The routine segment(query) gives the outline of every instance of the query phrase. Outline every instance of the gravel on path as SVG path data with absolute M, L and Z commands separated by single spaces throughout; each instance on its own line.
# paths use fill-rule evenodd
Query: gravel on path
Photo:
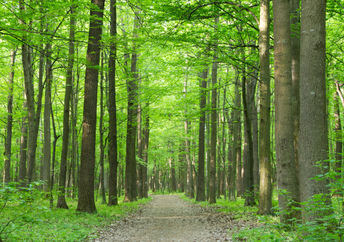
M 93 241 L 150 241 L 153 241 L 225 241 L 231 241 L 228 230 L 230 228 L 231 218 L 223 214 L 217 213 L 214 209 L 202 207 L 183 200 L 177 195 L 153 195 L 153 200 L 136 213 L 121 220 L 115 222 L 111 225 L 98 233 L 99 237 Z

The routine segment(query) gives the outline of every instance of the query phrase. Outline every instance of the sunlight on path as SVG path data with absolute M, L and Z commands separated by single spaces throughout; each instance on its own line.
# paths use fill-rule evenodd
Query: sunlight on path
M 225 225 L 216 223 L 216 219 L 212 219 L 213 214 L 199 206 L 191 204 L 181 199 L 176 195 L 154 195 L 152 202 L 145 206 L 140 213 L 128 218 L 116 222 L 105 231 L 100 232 L 100 238 L 94 241 L 231 241 L 227 233 L 227 229 Z

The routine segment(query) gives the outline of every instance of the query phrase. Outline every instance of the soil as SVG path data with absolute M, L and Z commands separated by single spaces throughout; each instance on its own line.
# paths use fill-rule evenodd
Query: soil
M 229 231 L 231 224 L 231 216 L 216 212 L 215 209 L 202 207 L 183 200 L 176 195 L 153 195 L 150 203 L 145 205 L 137 212 L 121 220 L 115 222 L 104 230 L 98 232 L 98 237 L 95 241 L 168 241 L 231 241 Z

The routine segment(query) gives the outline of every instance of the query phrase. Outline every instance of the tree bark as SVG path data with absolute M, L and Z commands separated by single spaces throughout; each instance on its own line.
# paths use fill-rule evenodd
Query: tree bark
M 77 211 L 92 213 L 96 212 L 96 209 L 94 201 L 94 181 L 95 159 L 95 149 L 96 125 L 97 97 L 98 71 L 100 52 L 100 45 L 102 30 L 103 20 L 104 0 L 92 0 L 92 4 L 96 5 L 96 8 L 91 8 L 90 15 L 90 21 L 89 36 L 87 52 L 87 62 L 85 80 L 84 110 L 83 119 L 83 130 L 81 154 L 80 172 L 78 190 L 78 202 Z
M 71 97 L 73 89 L 73 76 L 74 54 L 75 50 L 74 49 L 75 24 L 74 10 L 75 6 L 72 5 L 70 9 L 71 9 L 70 18 L 69 46 L 68 65 L 67 70 L 65 91 L 64 104 L 63 128 L 62 143 L 62 149 L 60 166 L 59 183 L 59 192 L 57 204 L 57 208 L 62 208 L 69 209 L 65 199 L 65 187 L 66 183 L 67 163 L 68 151 L 69 145 L 69 141 L 70 117 L 69 119 L 70 109 Z
M 212 68 L 212 98 L 211 105 L 212 103 L 211 110 L 211 141 L 210 154 L 209 175 L 209 203 L 216 203 L 216 154 L 217 132 L 217 80 L 218 62 L 217 64 L 218 59 L 217 52 L 218 42 L 219 41 L 215 40 L 214 49 L 213 63 Z M 215 31 L 217 31 L 217 26 L 219 22 L 219 18 L 217 16 L 215 19 Z
M 317 194 L 323 194 L 327 203 L 331 203 L 330 198 L 325 195 L 328 194 L 327 179 L 313 179 L 315 176 L 326 173 L 327 169 L 328 151 L 328 132 L 327 111 L 326 88 L 325 74 L 326 58 L 325 54 L 326 48 L 326 42 L 325 37 L 326 33 L 325 26 L 326 4 L 326 0 L 303 0 L 302 7 L 300 55 L 300 127 L 299 148 L 300 180 L 301 202 L 307 201 Z M 321 212 L 314 210 L 310 213 L 303 209 L 302 216 L 304 221 L 312 221 L 322 217 L 330 212 L 326 210 Z M 322 167 L 316 166 L 317 162 L 322 162 Z
M 235 184 L 233 184 L 233 189 L 236 188 L 237 192 L 237 196 L 241 196 L 243 192 L 242 189 L 243 185 L 242 184 L 242 149 L 242 135 L 241 112 L 241 103 L 240 84 L 239 77 L 237 73 L 235 84 L 235 98 L 234 102 L 235 108 L 233 111 L 233 152 L 234 150 L 233 165 L 234 169 L 236 170 L 233 179 L 235 180 Z M 232 192 L 235 194 L 235 191 Z
M 251 206 L 255 205 L 254 192 L 254 188 L 253 165 L 254 162 L 253 157 L 253 149 L 252 130 L 251 121 L 249 113 L 249 108 L 247 91 L 246 82 L 246 72 L 244 66 L 243 70 L 242 85 L 242 94 L 244 114 L 245 138 L 247 144 L 246 149 L 246 158 L 244 161 L 244 188 L 245 206 Z
M 116 0 L 111 0 L 110 5 L 111 18 L 110 29 L 110 34 L 114 39 L 110 45 L 109 71 L 109 103 L 108 107 L 109 117 L 109 135 L 108 133 L 109 141 L 108 149 L 109 169 L 109 196 L 108 205 L 118 205 L 117 190 L 117 168 L 118 164 L 117 143 L 117 126 L 116 103 L 116 82 L 115 78 L 116 70 L 117 48 L 116 37 L 117 39 L 117 21 Z
M 291 55 L 291 41 L 290 18 L 290 6 L 289 1 L 281 0 L 273 0 L 274 24 L 275 48 L 274 46 L 275 56 L 275 116 L 276 122 L 275 127 L 276 147 L 277 173 L 278 187 L 281 192 L 279 194 L 279 204 L 282 210 L 280 216 L 281 222 L 286 223 L 290 223 L 292 218 L 296 217 L 296 211 L 291 209 L 295 204 L 298 199 L 297 173 L 295 160 L 294 147 L 294 127 L 292 97 Z
M 148 174 L 148 158 L 149 138 L 150 129 L 149 122 L 150 124 L 149 112 L 149 103 L 146 104 L 146 109 L 144 117 L 144 121 L 143 134 L 144 138 L 143 139 L 144 143 L 143 148 L 143 158 L 144 164 L 142 174 L 143 192 L 143 196 L 144 198 L 148 198 L 148 178 L 147 180 Z
M 343 156 L 343 152 L 342 131 L 342 124 L 340 114 L 339 96 L 338 92 L 334 92 L 334 110 L 335 126 L 334 130 L 335 134 L 335 159 L 336 161 L 334 169 L 336 173 L 335 179 L 335 183 L 341 179 L 341 173 Z M 340 196 L 344 196 L 341 190 L 336 187 L 336 193 L 342 195 Z
M 188 110 L 187 111 L 187 106 L 185 103 L 185 113 L 184 130 L 185 134 L 184 147 L 185 157 L 187 168 L 187 194 L 185 194 L 191 198 L 194 198 L 193 179 L 192 172 L 192 162 L 190 156 L 190 144 L 189 135 L 190 129 L 189 125 L 190 123 L 187 116 Z M 187 76 L 184 82 L 184 97 L 186 100 L 187 95 Z
M 52 107 L 51 102 L 51 97 L 52 73 L 52 63 L 50 59 L 52 51 L 51 50 L 51 46 L 48 42 L 46 49 L 47 56 L 46 67 L 46 76 L 45 93 L 44 116 L 44 133 L 43 156 L 43 172 L 42 177 L 45 182 L 43 188 L 45 192 L 49 192 L 50 186 L 50 175 L 51 153 L 51 111 Z
M 125 197 L 124 201 L 137 201 L 136 171 L 136 148 L 135 146 L 136 142 L 137 130 L 137 126 L 136 119 L 137 121 L 138 103 L 137 97 L 138 87 L 138 80 L 137 61 L 136 44 L 134 41 L 133 45 L 131 65 L 131 75 L 127 82 L 128 104 L 127 111 L 128 115 L 127 122 L 126 152 L 126 164 L 125 175 L 126 173 L 125 182 Z M 138 13 L 136 11 L 135 15 L 134 26 L 134 38 L 137 38 L 137 32 L 139 21 L 138 17 Z
M 9 95 L 8 94 L 7 111 L 7 122 L 6 129 L 7 131 L 5 143 L 5 161 L 4 178 L 4 182 L 7 183 L 11 181 L 11 168 L 12 142 L 12 138 L 13 116 L 13 84 L 15 71 L 14 70 L 17 50 L 13 50 L 11 54 L 11 69 L 8 81 L 8 85 L 9 89 L 8 91 Z
M 106 204 L 105 183 L 104 161 L 104 155 L 105 157 L 104 149 L 105 151 L 104 136 L 104 87 L 103 82 L 104 84 L 104 56 L 102 53 L 101 58 L 101 65 L 100 86 L 100 110 L 99 131 L 99 141 L 100 155 L 99 160 L 100 172 L 99 176 L 100 182 L 100 191 L 102 199 L 102 204 Z
M 260 74 L 260 109 L 259 154 L 259 160 L 260 164 L 259 169 L 260 176 L 259 191 L 259 209 L 258 213 L 264 215 L 271 214 L 272 204 L 272 195 L 271 172 L 270 147 L 270 112 L 271 106 L 270 97 L 271 93 L 270 88 L 270 55 L 269 51 L 270 47 L 270 0 L 261 0 L 260 5 L 259 44 Z
M 207 89 L 208 67 L 205 67 L 201 74 L 199 79 L 200 85 L 200 111 L 199 132 L 199 136 L 198 159 L 198 165 L 197 180 L 197 184 L 196 201 L 204 201 L 206 200 L 205 193 L 205 179 L 204 175 L 205 169 L 204 171 L 205 161 L 205 124 L 206 114 L 205 116 L 206 108 L 206 97 Z

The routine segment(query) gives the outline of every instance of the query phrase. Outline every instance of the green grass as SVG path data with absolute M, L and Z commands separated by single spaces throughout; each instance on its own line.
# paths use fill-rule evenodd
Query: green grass
M 97 211 L 95 214 L 81 213 L 76 211 L 77 201 L 69 199 L 67 202 L 70 209 L 50 209 L 48 201 L 36 191 L 33 192 L 31 200 L 26 200 L 24 192 L 21 191 L 17 194 L 12 194 L 14 197 L 9 200 L 3 210 L 0 209 L 0 232 L 2 240 L 9 241 L 80 241 L 96 236 L 96 231 L 108 225 L 112 222 L 137 210 L 140 204 L 148 203 L 151 199 L 142 199 L 136 202 L 130 203 L 122 203 L 121 201 L 118 206 L 108 206 L 99 202 L 96 203 Z M 4 205 L 4 196 L 0 201 L 0 208 Z M 119 198 L 120 202 L 123 198 Z M 4 227 L 4 231 L 1 232 Z

